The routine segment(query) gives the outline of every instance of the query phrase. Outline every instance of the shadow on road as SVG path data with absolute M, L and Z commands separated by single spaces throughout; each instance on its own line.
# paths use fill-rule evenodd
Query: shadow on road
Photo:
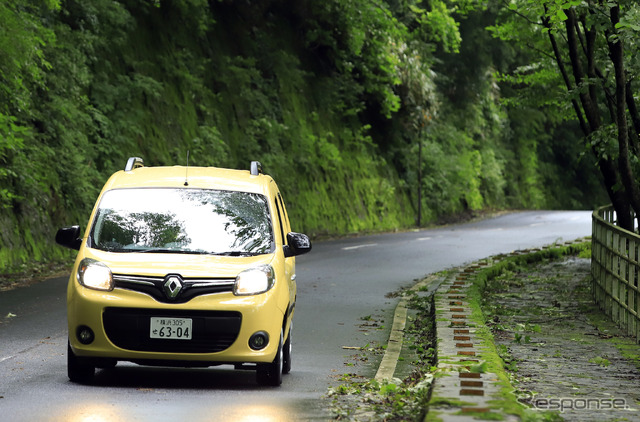
M 209 368 L 174 368 L 138 366 L 126 363 L 122 363 L 113 368 L 98 370 L 91 385 L 102 387 L 121 387 L 143 389 L 176 389 L 209 390 L 215 389 L 226 390 L 261 390 L 270 388 L 257 384 L 255 371 L 249 370 L 235 370 L 228 366 Z

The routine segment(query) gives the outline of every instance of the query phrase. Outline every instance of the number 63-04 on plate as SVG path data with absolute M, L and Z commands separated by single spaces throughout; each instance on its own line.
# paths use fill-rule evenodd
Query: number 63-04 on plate
M 178 318 L 156 317 L 152 317 L 150 321 L 150 338 L 163 339 L 171 339 L 190 340 L 192 337 L 192 320 L 188 318 Z

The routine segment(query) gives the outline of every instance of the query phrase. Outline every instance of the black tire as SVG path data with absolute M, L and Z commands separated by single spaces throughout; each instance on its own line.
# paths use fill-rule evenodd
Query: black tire
M 282 385 L 283 363 L 283 335 L 281 330 L 279 343 L 277 352 L 273 362 L 266 364 L 262 364 L 258 365 L 256 375 L 257 382 L 261 385 L 272 386 L 276 387 Z
M 67 367 L 68 377 L 72 382 L 84 384 L 89 384 L 93 379 L 95 371 L 95 367 L 87 359 L 76 356 L 73 352 L 69 344 L 68 343 L 67 362 Z
M 287 339 L 284 344 L 283 349 L 283 368 L 282 370 L 283 374 L 289 374 L 291 370 L 292 360 L 291 362 L 292 348 L 292 342 L 291 344 L 292 336 L 292 326 L 290 326 L 289 333 Z

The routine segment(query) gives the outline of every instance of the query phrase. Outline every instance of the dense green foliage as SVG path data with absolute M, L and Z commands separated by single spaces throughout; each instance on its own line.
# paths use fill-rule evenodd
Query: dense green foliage
M 142 156 L 148 165 L 186 164 L 188 150 L 190 165 L 248 168 L 250 160 L 260 160 L 266 172 L 274 176 L 286 197 L 294 229 L 314 235 L 408 228 L 416 223 L 419 186 L 423 222 L 443 220 L 456 214 L 490 208 L 588 208 L 601 201 L 601 188 L 591 175 L 590 160 L 578 160 L 581 151 L 574 128 L 541 110 L 506 107 L 511 85 L 500 86 L 495 71 L 507 71 L 521 56 L 520 52 L 492 37 L 484 28 L 493 23 L 498 10 L 480 6 L 472 0 L 267 0 L 256 2 L 189 0 L 6 0 L 0 5 L 0 269 L 56 257 L 65 252 L 51 241 L 59 225 L 83 224 L 107 176 L 123 168 L 128 156 Z

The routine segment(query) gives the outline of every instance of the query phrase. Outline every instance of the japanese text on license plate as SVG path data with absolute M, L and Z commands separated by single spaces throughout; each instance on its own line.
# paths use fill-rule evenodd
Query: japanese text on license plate
M 151 317 L 150 330 L 150 338 L 163 339 L 173 339 L 190 340 L 192 337 L 192 319 L 188 318 Z

